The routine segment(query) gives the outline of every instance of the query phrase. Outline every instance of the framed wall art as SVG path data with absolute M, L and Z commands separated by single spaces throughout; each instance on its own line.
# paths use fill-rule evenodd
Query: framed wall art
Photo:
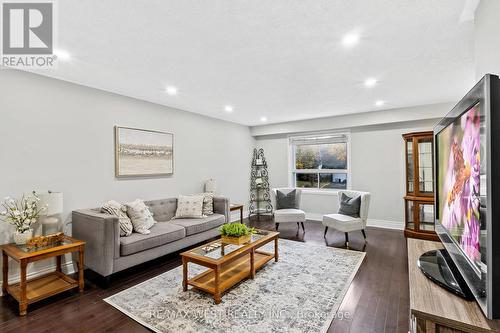
M 159 176 L 173 175 L 173 134 L 171 133 L 133 128 L 115 126 L 115 177 L 136 177 Z

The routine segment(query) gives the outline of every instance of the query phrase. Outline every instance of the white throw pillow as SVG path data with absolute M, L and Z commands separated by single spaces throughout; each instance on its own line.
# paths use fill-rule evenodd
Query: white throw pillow
M 103 204 L 101 208 L 101 212 L 107 213 L 118 217 L 119 221 L 120 229 L 120 236 L 127 236 L 131 235 L 133 231 L 133 227 L 132 222 L 127 213 L 127 207 L 118 202 L 113 200 L 110 200 Z
M 205 217 L 203 214 L 203 207 L 204 195 L 191 195 L 187 196 L 179 195 L 177 205 L 176 215 L 175 213 L 174 219 L 189 218 L 201 218 Z
M 147 206 L 145 205 L 143 200 L 137 199 L 130 203 L 126 203 L 125 205 L 127 208 L 127 213 L 131 220 L 134 230 L 135 231 L 142 234 L 147 234 L 151 233 L 149 229 L 157 222 L 153 218 L 153 214 L 149 210 Z

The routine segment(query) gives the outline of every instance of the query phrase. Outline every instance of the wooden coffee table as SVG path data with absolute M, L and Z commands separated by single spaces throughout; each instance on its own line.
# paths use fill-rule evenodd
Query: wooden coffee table
M 68 236 L 64 236 L 64 240 L 60 243 L 47 246 L 43 248 L 29 249 L 24 245 L 8 244 L 0 246 L 2 251 L 3 263 L 3 276 L 2 291 L 11 295 L 19 302 L 19 312 L 21 316 L 27 315 L 27 306 L 32 303 L 73 288 L 79 288 L 79 292 L 83 292 L 84 286 L 84 276 L 83 272 L 84 252 L 85 242 L 73 238 Z M 26 274 L 27 264 L 32 262 L 55 257 L 56 257 L 56 271 L 40 276 L 27 281 Z M 78 281 L 72 278 L 62 272 L 61 261 L 64 254 L 79 251 L 79 258 L 78 262 L 79 276 Z M 20 282 L 8 285 L 8 256 L 20 264 Z
M 279 232 L 265 231 L 268 234 L 253 234 L 250 242 L 243 245 L 222 244 L 220 239 L 181 253 L 183 265 L 183 290 L 187 291 L 189 285 L 206 292 L 212 294 L 216 304 L 220 304 L 222 293 L 247 277 L 254 279 L 257 270 L 274 258 L 277 263 L 279 257 L 278 252 L 278 238 Z M 209 269 L 188 280 L 188 262 L 194 263 L 209 268 Z M 258 250 L 261 246 L 274 241 L 274 253 L 270 253 Z M 211 250 L 207 250 L 207 247 L 216 247 Z

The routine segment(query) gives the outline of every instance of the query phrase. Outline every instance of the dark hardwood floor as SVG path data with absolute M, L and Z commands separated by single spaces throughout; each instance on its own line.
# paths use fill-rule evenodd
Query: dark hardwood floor
M 367 228 L 368 241 L 365 247 L 361 233 L 350 233 L 350 249 L 355 250 L 363 250 L 367 254 L 339 309 L 339 315 L 330 327 L 329 332 L 408 332 L 409 300 L 406 242 L 402 232 L 382 229 Z M 105 290 L 99 286 L 99 280 L 90 272 L 86 271 L 86 286 L 83 294 L 70 291 L 29 306 L 27 317 L 19 317 L 17 303 L 11 296 L 3 296 L 0 300 L 0 332 L 119 332 L 148 332 L 148 330 L 103 301 L 104 298 L 179 266 L 181 262 L 179 254 L 175 253 L 155 260 L 114 275 L 109 288 Z M 280 225 L 280 237 L 308 243 L 325 244 L 323 233 L 324 229 L 320 222 L 305 222 L 306 231 L 305 235 L 294 226 Z M 329 229 L 326 239 L 327 246 L 344 247 L 344 234 Z M 250 223 L 264 229 L 273 229 L 273 223 L 263 221 Z

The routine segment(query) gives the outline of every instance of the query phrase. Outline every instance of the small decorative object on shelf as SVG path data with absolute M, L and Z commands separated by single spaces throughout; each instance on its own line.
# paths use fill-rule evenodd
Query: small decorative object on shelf
M 264 151 L 261 147 L 260 149 L 254 149 L 251 170 L 251 180 L 249 214 L 250 219 L 255 215 L 259 220 L 261 215 L 272 216 L 273 207 L 271 203 L 270 190 L 268 176 L 267 163 L 264 155 Z
M 236 223 L 231 223 L 225 224 L 220 228 L 221 236 L 221 240 L 223 244 L 230 244 L 241 245 L 250 242 L 252 233 L 253 235 L 257 231 L 253 228 L 251 228 L 242 223 L 234 222 Z
M 11 224 L 15 227 L 15 231 L 13 235 L 14 241 L 16 244 L 21 245 L 25 244 L 28 239 L 32 237 L 33 233 L 33 229 L 31 227 L 37 220 L 42 211 L 43 211 L 47 208 L 39 204 L 40 200 L 35 191 L 34 190 L 31 195 L 23 195 L 20 200 L 11 198 L 9 197 L 5 198 L 1 205 L 2 205 L 4 210 L 0 212 L 0 219 Z
M 417 132 L 404 134 L 403 137 L 405 144 L 406 160 L 406 194 L 404 198 L 405 208 L 405 229 L 404 233 L 406 237 L 410 237 L 437 241 L 439 240 L 435 232 L 434 209 L 433 157 L 433 132 Z
M 39 236 L 31 238 L 26 242 L 26 246 L 30 249 L 38 248 L 61 243 L 64 239 L 64 233 L 60 232 L 54 234 L 45 236 Z

